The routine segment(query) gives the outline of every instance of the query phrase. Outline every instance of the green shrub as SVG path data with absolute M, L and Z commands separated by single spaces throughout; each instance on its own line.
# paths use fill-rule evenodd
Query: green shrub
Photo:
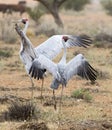
M 112 15 L 112 0 L 102 0 L 101 3 L 104 8 L 105 10 L 106 8 L 107 13 L 111 15 Z
M 89 91 L 83 89 L 79 89 L 74 91 L 73 91 L 71 95 L 72 98 L 80 99 L 84 99 L 85 101 L 90 102 L 92 100 L 92 96 L 90 95 Z
M 67 9 L 72 9 L 78 11 L 82 10 L 86 4 L 90 3 L 90 0 L 67 0 L 63 5 L 64 8 Z
M 39 2 L 38 7 L 40 9 L 44 12 L 43 13 L 49 14 L 49 10 L 42 4 Z M 48 1 L 51 3 L 52 3 L 52 1 Z
M 83 89 L 80 89 L 76 90 L 73 92 L 72 93 L 71 97 L 79 99 L 83 99 Z
M 39 20 L 44 13 L 44 11 L 40 8 L 38 8 L 38 6 L 33 7 L 35 8 L 27 8 L 27 12 L 29 15 L 31 19 L 33 19 L 37 24 L 39 21 Z
M 7 58 L 12 56 L 13 52 L 12 50 L 1 50 L 0 48 L 0 57 L 7 57 Z
M 90 102 L 92 99 L 92 97 L 89 92 L 85 91 L 87 92 L 84 92 L 83 99 L 88 102 Z

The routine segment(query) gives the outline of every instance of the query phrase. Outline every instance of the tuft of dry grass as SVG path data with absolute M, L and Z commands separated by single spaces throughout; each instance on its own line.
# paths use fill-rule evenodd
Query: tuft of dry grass
M 0 34 L 0 40 L 2 40 L 7 43 L 13 43 L 17 40 L 17 36 L 14 30 L 14 24 L 13 24 L 11 19 L 14 19 L 10 16 L 8 16 L 6 17 L 4 18 L 6 19 L 2 18 L 4 19 L 0 19 L 0 27 L 1 25 Z
M 14 121 L 12 120 L 23 121 L 27 121 L 33 119 L 37 119 L 37 121 L 40 115 L 40 111 L 39 108 L 36 107 L 33 103 L 29 102 L 23 103 L 24 102 L 20 102 L 16 101 L 18 102 L 14 102 L 10 105 L 12 106 L 9 106 L 7 111 L 2 114 L 3 115 L 5 120 L 9 120 Z
M 44 34 L 45 35 L 49 37 L 53 35 L 60 34 L 62 34 L 63 30 L 63 29 L 58 27 L 52 20 L 50 22 L 46 20 L 42 20 L 44 19 L 40 20 L 42 21 L 40 25 L 38 25 L 38 29 L 36 29 L 35 34 L 38 35 Z M 47 15 L 46 17 L 48 17 Z

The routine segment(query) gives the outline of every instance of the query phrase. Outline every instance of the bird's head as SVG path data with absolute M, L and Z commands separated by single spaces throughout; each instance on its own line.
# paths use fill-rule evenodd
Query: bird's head
M 28 19 L 27 18 L 23 18 L 17 21 L 24 23 L 22 24 L 26 24 L 28 21 Z
M 15 23 L 21 23 L 25 24 L 29 21 L 28 20 L 27 18 L 22 18 L 22 19 L 15 21 L 12 22 Z
M 68 36 L 63 36 L 62 39 L 64 42 L 67 42 L 69 38 Z

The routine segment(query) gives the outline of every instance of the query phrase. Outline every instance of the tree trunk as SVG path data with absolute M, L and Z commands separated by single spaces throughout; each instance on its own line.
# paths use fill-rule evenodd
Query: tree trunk
M 52 15 L 54 19 L 56 24 L 60 27 L 63 28 L 63 23 L 59 15 L 59 7 L 67 0 L 54 0 L 52 3 L 52 4 L 47 1 L 49 0 L 35 0 L 33 1 L 38 1 L 46 7 Z
M 58 12 L 55 10 L 54 9 L 51 13 L 54 18 L 55 22 L 59 27 L 63 28 L 63 23 L 60 17 Z

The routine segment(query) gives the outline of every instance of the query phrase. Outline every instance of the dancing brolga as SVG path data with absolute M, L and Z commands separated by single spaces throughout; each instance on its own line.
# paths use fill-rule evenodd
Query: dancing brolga
M 22 61 L 25 66 L 27 73 L 30 77 L 32 83 L 32 88 L 33 86 L 33 82 L 31 78 L 32 77 L 36 79 L 42 79 L 42 84 L 41 89 L 43 86 L 43 82 L 45 71 L 47 70 L 51 73 L 52 73 L 56 80 L 54 80 L 54 84 L 58 78 L 61 77 L 60 73 L 59 73 L 56 68 L 56 72 L 55 70 L 54 72 L 52 68 L 54 68 L 51 63 L 56 64 L 52 62 L 52 59 L 56 57 L 61 51 L 64 48 L 63 43 L 64 42 L 66 42 L 66 48 L 72 47 L 73 46 L 86 47 L 90 45 L 92 41 L 88 36 L 84 35 L 79 36 L 63 35 L 55 35 L 49 38 L 49 39 L 38 46 L 34 48 L 31 42 L 27 36 L 26 37 L 26 32 L 28 27 L 28 23 L 29 23 L 28 19 L 22 19 L 17 21 L 17 22 L 21 22 L 24 23 L 25 26 L 23 30 L 21 30 L 19 26 L 18 27 L 17 23 L 15 28 L 18 33 L 19 34 L 21 38 L 21 42 L 20 57 Z M 42 95 L 42 90 L 41 92 L 41 97 Z M 36 70 L 35 67 L 32 66 L 36 66 Z M 30 76 L 29 74 L 30 74 L 32 75 Z M 60 65 L 55 65 L 58 66 Z M 53 91 L 55 88 L 54 86 L 54 88 Z M 36 64 L 35 62 L 36 60 Z

